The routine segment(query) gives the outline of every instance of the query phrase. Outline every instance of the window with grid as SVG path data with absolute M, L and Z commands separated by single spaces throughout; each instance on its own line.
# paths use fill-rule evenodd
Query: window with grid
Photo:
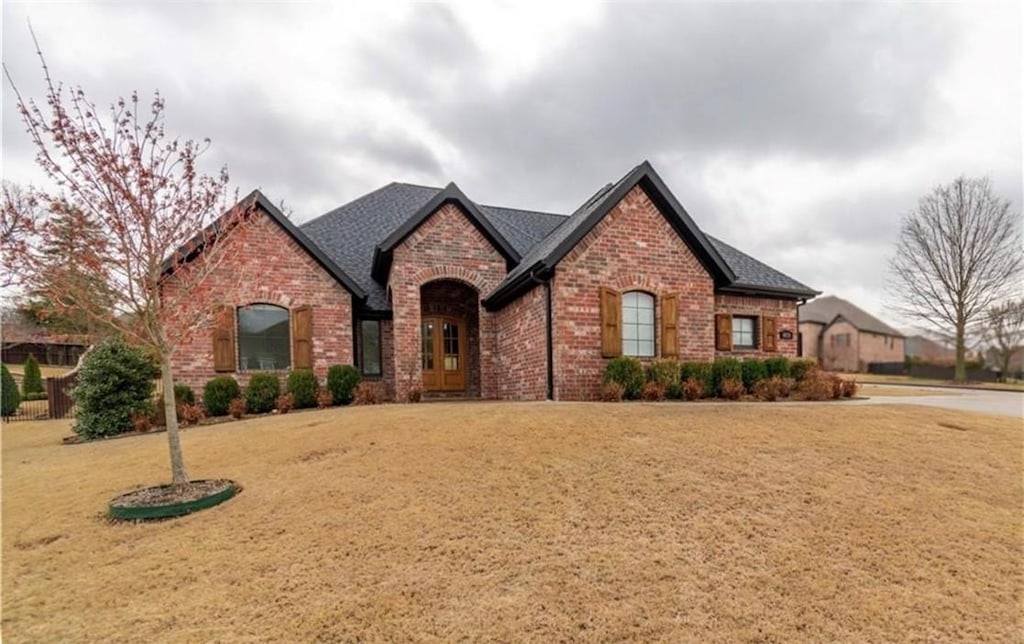
M 647 293 L 639 291 L 633 291 L 622 294 L 622 355 L 641 357 L 653 357 L 655 353 L 655 330 L 654 297 Z
M 756 347 L 756 323 L 754 317 L 748 317 L 734 316 L 732 319 L 732 344 L 734 348 L 747 349 L 751 349 Z

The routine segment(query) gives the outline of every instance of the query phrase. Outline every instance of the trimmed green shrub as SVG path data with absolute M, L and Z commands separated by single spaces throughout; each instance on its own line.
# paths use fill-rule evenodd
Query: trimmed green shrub
M 743 375 L 742 363 L 738 358 L 720 358 L 715 360 L 712 366 L 713 372 L 713 379 L 714 385 L 712 391 L 718 395 L 723 395 L 723 382 L 727 380 L 733 380 L 742 383 Z
M 648 370 L 647 376 L 649 381 L 657 383 L 664 388 L 665 396 L 671 399 L 679 399 L 681 394 L 680 364 L 674 360 L 656 360 L 651 365 Z
M 220 376 L 209 380 L 203 387 L 203 405 L 208 415 L 212 417 L 223 416 L 228 414 L 231 401 L 240 397 L 241 391 L 237 382 L 232 376 Z
M 33 354 L 29 354 L 25 361 L 23 368 L 23 373 L 22 390 L 24 399 L 28 400 L 30 395 L 44 393 L 45 390 L 38 361 Z
M 0 380 L 0 398 L 2 398 L 2 404 L 0 404 L 0 415 L 6 418 L 14 415 L 17 411 L 18 407 L 21 402 L 17 384 L 6 365 L 2 365 L 2 380 Z
M 795 360 L 790 363 L 790 376 L 798 382 L 800 382 L 806 379 L 810 373 L 819 370 L 816 361 L 805 359 Z
M 760 359 L 747 359 L 742 362 L 742 382 L 748 393 L 753 393 L 758 382 L 765 380 L 768 376 L 767 368 L 764 361 Z
M 767 375 L 769 378 L 777 376 L 785 378 L 791 377 L 791 363 L 789 359 L 783 356 L 779 356 L 766 359 L 765 364 L 767 371 Z
M 334 365 L 329 368 L 327 378 L 327 389 L 331 392 L 333 404 L 338 405 L 346 405 L 352 402 L 354 390 L 361 380 L 361 375 L 356 367 L 349 365 Z
M 245 398 L 248 411 L 254 414 L 266 413 L 272 411 L 278 398 L 281 394 L 279 377 L 272 373 L 262 372 L 252 374 L 245 392 Z
M 47 400 L 48 396 L 45 392 L 36 392 L 25 395 L 22 399 L 25 401 Z
M 150 357 L 140 349 L 118 341 L 111 341 L 100 345 L 87 354 L 78 373 L 78 384 L 71 394 L 77 406 L 77 413 L 74 431 L 81 436 L 89 439 L 119 434 L 133 430 L 133 418 L 138 415 L 150 415 L 153 411 L 154 380 L 160 376 L 159 370 Z
M 602 380 L 602 384 L 613 382 L 622 385 L 626 399 L 638 399 L 645 381 L 644 372 L 641 362 L 635 357 L 622 356 L 613 359 L 608 362 Z
M 174 384 L 174 391 L 175 403 L 179 406 L 184 404 L 193 405 L 195 404 L 195 398 L 193 390 L 189 386 L 181 384 Z
M 315 375 L 312 370 L 304 369 L 292 371 L 288 376 L 286 385 L 287 392 L 292 395 L 292 402 L 295 409 L 309 408 L 317 406 L 317 396 L 319 385 Z
M 741 380 L 733 378 L 724 378 L 720 384 L 720 392 L 721 397 L 730 400 L 739 400 L 744 393 L 745 388 Z
M 700 383 L 701 397 L 710 397 L 715 395 L 716 387 L 714 376 L 713 364 L 709 362 L 684 362 L 681 367 L 681 380 L 685 382 L 692 379 Z M 692 385 L 690 391 L 691 396 L 696 390 Z

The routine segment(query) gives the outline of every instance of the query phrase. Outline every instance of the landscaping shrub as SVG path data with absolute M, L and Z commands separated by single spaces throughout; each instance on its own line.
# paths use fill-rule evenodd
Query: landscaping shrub
M 684 362 L 681 367 L 681 380 L 685 382 L 690 379 L 693 379 L 700 383 L 702 391 L 701 397 L 708 396 L 713 396 L 716 390 L 716 386 L 714 376 L 713 364 L 709 362 Z
M 767 377 L 771 378 L 777 376 L 787 378 L 791 377 L 791 362 L 787 357 L 780 356 L 769 358 L 764 361 L 767 372 Z
M 304 369 L 292 371 L 288 376 L 286 386 L 287 392 L 292 395 L 294 408 L 301 409 L 313 407 L 317 405 L 317 395 L 319 388 L 319 384 L 312 370 Z
M 407 402 L 412 403 L 418 403 L 421 401 L 423 392 L 421 388 L 415 386 L 410 388 L 407 397 Z
M 666 397 L 666 386 L 654 381 L 649 381 L 643 384 L 641 391 L 641 399 L 645 401 L 663 401 Z
M 229 376 L 221 376 L 212 379 L 205 384 L 203 392 L 203 403 L 207 414 L 214 417 L 223 416 L 229 413 L 229 404 L 241 395 L 240 387 L 234 378 Z
M 344 405 L 352 402 L 355 389 L 360 384 L 361 376 L 357 368 L 351 365 L 334 365 L 329 368 L 327 379 L 327 388 L 332 393 L 333 404 L 338 405 Z
M 755 395 L 760 399 L 766 401 L 773 401 L 789 397 L 793 390 L 795 385 L 794 379 L 775 375 L 767 379 L 762 380 L 755 385 Z
M 153 427 L 152 414 L 135 414 L 132 418 L 132 429 L 136 432 L 142 433 L 150 431 Z
M 809 374 L 818 370 L 818 365 L 814 360 L 802 359 L 800 360 L 795 360 L 790 363 L 790 376 L 794 378 L 798 383 L 806 379 Z
M 672 399 L 678 399 L 681 395 L 680 364 L 674 360 L 657 360 L 652 363 L 648 370 L 648 380 L 656 383 L 664 388 L 666 397 Z
M 174 392 L 175 402 L 177 406 L 184 404 L 195 405 L 195 397 L 192 388 L 186 385 L 180 384 L 174 384 Z
M 241 419 L 247 412 L 246 399 L 240 396 L 231 400 L 228 406 L 228 412 L 230 416 L 236 419 Z
M 72 394 L 77 406 L 77 413 L 74 431 L 81 436 L 88 439 L 119 434 L 133 430 L 133 417 L 141 414 L 150 415 L 153 410 L 154 379 L 159 376 L 159 371 L 151 359 L 142 350 L 120 342 L 113 341 L 102 344 L 86 354 L 78 374 L 78 383 Z
M 368 382 L 360 382 L 356 387 L 352 401 L 354 405 L 374 405 L 383 402 L 384 397 L 381 384 L 378 382 Z
M 625 392 L 624 386 L 616 382 L 607 382 L 602 385 L 601 390 L 601 400 L 605 402 L 622 402 Z
M 800 397 L 806 400 L 818 401 L 829 400 L 836 397 L 836 387 L 834 383 L 835 375 L 816 369 L 807 372 L 803 380 L 798 383 L 797 390 Z
M 719 392 L 722 397 L 729 400 L 737 400 L 745 393 L 745 388 L 741 379 L 733 378 L 724 378 L 720 384 L 720 390 Z
M 33 400 L 38 398 L 30 398 L 31 395 L 44 394 L 45 390 L 38 361 L 31 352 L 26 359 L 23 368 L 22 392 L 24 400 Z
M 767 367 L 764 361 L 760 359 L 750 359 L 742 361 L 742 380 L 747 392 L 753 393 L 757 383 L 768 378 L 768 374 Z
M 845 398 L 850 398 L 855 395 L 859 387 L 858 383 L 854 379 L 849 380 L 843 379 L 840 389 L 841 396 Z
M 276 402 L 281 393 L 280 380 L 276 374 L 264 372 L 252 374 L 245 392 L 245 398 L 248 411 L 254 414 L 268 413 L 273 410 Z
M 275 403 L 275 407 L 279 413 L 284 414 L 288 413 L 294 407 L 294 395 L 290 393 L 286 393 L 278 396 Z
M 705 390 L 703 382 L 694 377 L 690 377 L 685 380 L 682 385 L 682 395 L 683 399 L 688 401 L 693 400 L 697 400 L 705 396 Z
M 16 382 L 5 364 L 0 367 L 2 371 L 2 380 L 0 380 L 0 398 L 2 398 L 2 404 L 0 404 L 0 415 L 6 418 L 15 414 L 21 401 L 20 396 Z
M 613 381 L 623 387 L 625 399 L 636 399 L 640 394 L 645 381 L 643 368 L 641 363 L 637 358 L 624 356 L 610 360 L 607 365 L 602 380 L 602 385 Z
M 742 386 L 743 378 L 743 369 L 741 361 L 735 358 L 719 358 L 712 363 L 714 385 L 712 391 L 725 398 L 723 391 L 723 383 L 727 380 L 734 380 L 739 381 Z
M 330 391 L 326 389 L 323 389 L 318 392 L 317 397 L 317 407 L 321 409 L 327 408 L 333 406 L 333 397 Z
M 195 425 L 206 416 L 201 405 L 186 403 L 181 403 L 178 407 L 178 416 L 180 421 L 186 425 Z
M 47 394 L 44 392 L 34 392 L 24 396 L 22 400 L 28 401 L 43 400 L 47 400 Z

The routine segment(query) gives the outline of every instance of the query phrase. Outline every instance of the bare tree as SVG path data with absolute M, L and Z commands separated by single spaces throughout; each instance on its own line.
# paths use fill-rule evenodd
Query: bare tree
M 920 199 L 917 208 L 906 216 L 902 223 L 895 255 L 890 262 L 890 296 L 899 311 L 944 334 L 952 334 L 956 350 L 956 381 L 966 380 L 965 357 L 966 338 L 971 329 L 983 320 L 985 311 L 1021 285 L 1018 280 L 1023 264 L 1019 213 L 1012 212 L 1010 202 L 995 195 L 987 178 L 978 179 L 961 176 L 949 184 L 936 187 L 930 194 Z
M 23 98 L 5 66 L 4 73 L 16 93 L 16 104 L 37 151 L 36 160 L 54 185 L 53 190 L 34 189 L 31 199 L 53 215 L 36 227 L 39 244 L 18 249 L 16 259 L 38 267 L 27 275 L 27 288 L 49 299 L 57 310 L 75 313 L 145 349 L 158 362 L 161 371 L 173 485 L 182 486 L 189 483 L 180 443 L 171 362 L 177 343 L 170 330 L 194 329 L 210 324 L 214 300 L 228 295 L 202 286 L 228 260 L 242 282 L 247 264 L 238 244 L 225 243 L 253 221 L 248 203 L 229 207 L 227 170 L 209 176 L 198 171 L 197 162 L 210 143 L 167 138 L 164 126 L 164 100 L 157 93 L 147 106 L 135 93 L 114 103 L 105 118 L 80 87 L 68 92 L 53 79 L 37 41 L 36 49 L 45 82 L 45 107 Z M 65 246 L 69 231 L 88 236 L 88 243 Z M 63 253 L 50 251 L 62 247 L 75 256 L 72 263 Z M 201 251 L 203 262 L 190 262 Z M 175 288 L 162 288 L 171 277 Z
M 6 288 L 16 283 L 23 268 L 20 259 L 28 248 L 39 224 L 42 220 L 42 211 L 37 201 L 31 192 L 12 182 L 4 180 L 2 184 L 2 202 L 0 202 L 0 273 L 0 288 Z
M 1024 352 L 1024 299 L 1006 301 L 988 308 L 986 319 L 986 337 L 991 343 L 990 351 L 995 355 L 1000 365 L 1002 374 L 1005 379 L 1010 371 L 1010 364 L 1014 355 L 1020 352 Z

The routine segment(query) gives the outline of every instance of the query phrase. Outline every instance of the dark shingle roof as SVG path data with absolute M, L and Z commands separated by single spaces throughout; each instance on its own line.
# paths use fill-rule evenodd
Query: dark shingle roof
M 798 310 L 798 321 L 803 322 L 815 322 L 827 325 L 832 323 L 838 316 L 846 320 L 859 330 L 899 337 L 904 337 L 902 333 L 849 302 L 835 296 L 826 296 L 800 306 Z
M 811 297 L 815 296 L 818 292 L 811 288 L 710 235 L 705 235 L 735 274 L 735 279 L 730 288 L 741 289 L 745 287 L 767 289 L 776 289 L 780 291 Z

